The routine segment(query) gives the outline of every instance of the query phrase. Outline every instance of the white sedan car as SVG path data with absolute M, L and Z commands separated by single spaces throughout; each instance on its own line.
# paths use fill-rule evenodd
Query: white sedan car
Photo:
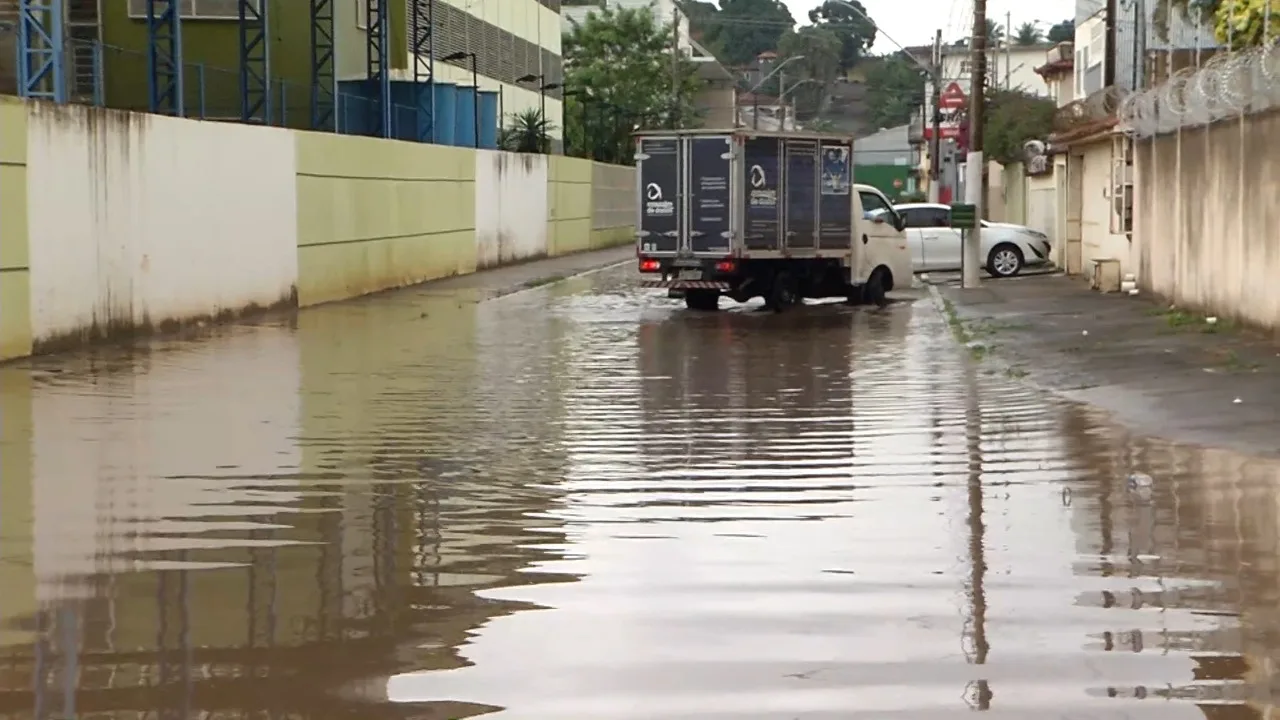
M 906 232 L 913 261 L 913 272 L 961 270 L 962 247 L 960 231 L 950 227 L 950 206 L 942 204 L 922 203 L 908 203 L 894 206 L 905 220 Z M 1024 267 L 1041 265 L 1050 261 L 1050 242 L 1045 234 L 1020 225 L 983 221 L 981 257 L 988 272 L 995 277 L 1007 277 L 1017 275 Z

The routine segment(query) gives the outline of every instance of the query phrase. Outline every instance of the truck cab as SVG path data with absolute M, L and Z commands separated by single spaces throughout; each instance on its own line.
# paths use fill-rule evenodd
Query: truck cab
M 886 292 L 911 282 L 911 260 L 902 219 L 884 195 L 871 186 L 855 184 L 851 139 L 843 136 L 735 129 L 731 131 L 672 131 L 637 135 L 637 251 L 639 270 L 648 277 L 642 284 L 682 296 L 690 310 L 715 310 L 723 296 L 742 303 L 760 297 L 777 312 L 810 298 L 842 297 L 852 302 L 883 303 Z

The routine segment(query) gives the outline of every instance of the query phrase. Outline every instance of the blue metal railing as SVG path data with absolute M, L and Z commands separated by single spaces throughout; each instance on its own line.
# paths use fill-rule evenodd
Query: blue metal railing
M 39 77 L 44 82 L 40 93 L 20 84 L 16 94 L 43 99 L 142 112 L 151 112 L 150 71 L 148 53 L 95 42 L 65 38 L 61 48 L 63 59 L 62 85 L 54 88 L 50 73 Z M 332 96 L 335 107 L 331 127 L 315 127 L 311 84 L 272 76 L 261 84 L 270 94 L 269 99 L 257 98 L 248 123 L 356 135 L 382 136 L 380 109 L 368 81 L 340 82 Z M 245 123 L 243 79 L 240 69 L 187 61 L 180 64 L 180 81 L 172 84 L 182 93 L 181 102 L 172 103 L 185 118 Z M 454 144 L 450 138 L 466 139 L 470 147 L 474 130 L 465 133 L 432 131 L 437 124 L 423 114 L 432 104 L 418 101 L 419 93 L 432 93 L 433 83 L 393 82 L 389 137 L 417 142 L 426 128 L 428 142 Z M 463 118 L 470 128 L 474 121 L 469 107 L 463 114 L 450 109 L 449 118 L 439 118 L 452 129 Z M 496 147 L 496 128 L 481 127 L 481 147 Z M 0 41 L 17 41 L 17 26 L 0 27 Z M 496 123 L 497 119 L 482 110 L 483 120 Z M 453 85 L 434 85 L 437 95 Z M 23 59 L 18 57 L 18 69 L 22 69 Z M 456 101 L 446 105 L 456 110 Z M 6 63 L 0 62 L 0 76 Z

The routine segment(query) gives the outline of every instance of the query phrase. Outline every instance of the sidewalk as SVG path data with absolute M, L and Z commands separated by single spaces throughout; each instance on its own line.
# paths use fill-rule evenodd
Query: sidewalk
M 1256 455 L 1280 455 L 1280 344 L 1222 321 L 1212 325 L 1199 315 L 1161 305 L 1144 296 L 1104 295 L 1092 291 L 1081 281 L 1057 274 L 1001 280 L 984 279 L 982 288 L 967 291 L 953 285 L 930 285 L 936 303 L 948 318 L 959 339 L 969 344 L 975 357 L 993 364 L 993 368 L 1109 412 L 1120 422 L 1150 436 L 1233 449 Z

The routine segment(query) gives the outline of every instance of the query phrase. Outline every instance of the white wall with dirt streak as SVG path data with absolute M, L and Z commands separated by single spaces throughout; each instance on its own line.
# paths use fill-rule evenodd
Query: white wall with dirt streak
M 548 156 L 480 150 L 476 155 L 475 192 L 475 214 L 477 268 L 483 268 L 546 255 L 548 251 Z
M 62 340 L 92 338 L 137 327 L 153 326 L 292 301 L 298 279 L 295 143 L 289 131 L 225 123 L 201 122 L 80 106 L 28 105 L 28 204 L 32 336 L 37 347 Z

